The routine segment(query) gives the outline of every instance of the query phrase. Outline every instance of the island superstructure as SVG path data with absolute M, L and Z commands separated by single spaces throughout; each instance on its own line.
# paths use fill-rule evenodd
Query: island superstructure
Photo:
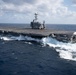
M 35 13 L 35 20 L 34 18 L 30 25 L 32 29 L 45 29 L 45 22 L 44 20 L 42 25 L 38 20 L 38 19 L 37 15 L 39 14 Z

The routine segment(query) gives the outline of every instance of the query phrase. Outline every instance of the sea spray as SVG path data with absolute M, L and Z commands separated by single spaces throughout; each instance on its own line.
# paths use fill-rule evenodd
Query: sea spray
M 41 42 L 41 40 L 39 39 L 34 38 L 27 36 L 20 35 L 18 36 L 12 36 L 14 35 L 8 36 L 9 35 L 5 36 L 0 36 L 0 39 L 6 41 L 14 41 L 12 40 L 17 41 L 32 41 Z
M 6 41 L 11 41 L 15 40 L 20 41 L 24 40 L 25 41 L 31 41 L 29 42 L 34 41 L 35 41 L 42 44 L 42 48 L 43 47 L 47 45 L 56 49 L 56 50 L 59 54 L 60 58 L 67 59 L 68 60 L 72 60 L 76 61 L 76 43 L 70 43 L 72 42 L 66 43 L 58 41 L 57 40 L 50 37 L 45 37 L 41 39 L 34 38 L 26 36 L 21 35 L 17 36 L 11 36 L 13 35 L 9 36 L 0 36 L 0 39 Z
M 70 43 L 72 42 L 66 43 L 60 42 L 55 39 L 54 39 L 50 37 L 45 37 L 47 38 L 43 38 L 42 41 L 44 45 L 49 45 L 51 47 L 55 48 L 58 53 L 59 51 L 59 53 L 60 58 L 69 59 L 67 60 L 72 60 L 76 61 L 76 43 Z
M 21 40 L 25 40 L 25 38 L 21 35 L 19 36 L 0 36 L 0 39 L 6 41 L 8 41 L 19 40 L 17 41 Z

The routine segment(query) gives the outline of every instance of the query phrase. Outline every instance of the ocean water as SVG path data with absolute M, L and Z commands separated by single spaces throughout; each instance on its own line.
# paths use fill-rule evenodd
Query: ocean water
M 0 75 L 76 75 L 76 43 L 71 43 L 70 41 L 67 43 L 62 42 L 58 41 L 57 40 L 50 37 L 44 37 L 40 39 L 21 35 L 17 36 L 9 35 L 0 34 Z M 74 25 L 48 25 L 46 26 L 47 30 L 49 28 L 55 30 L 63 30 L 74 31 L 76 30 L 76 26 Z M 16 27 L 29 27 L 29 23 L 28 25 L 22 24 L 24 25 L 20 24 L 0 24 L 0 26 L 4 26 L 11 27 L 9 26 Z
M 71 31 L 69 30 L 73 31 L 76 31 L 76 24 L 47 24 L 45 25 L 46 29 L 59 30 L 64 30 Z M 25 28 L 30 28 L 30 24 L 13 24 L 7 23 L 4 23 L 0 24 L 0 26 L 10 27 L 14 27 Z

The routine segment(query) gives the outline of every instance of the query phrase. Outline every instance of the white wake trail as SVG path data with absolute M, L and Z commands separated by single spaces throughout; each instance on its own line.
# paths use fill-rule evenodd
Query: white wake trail
M 18 35 L 20 36 L 14 36 L 10 35 L 12 36 L 0 36 L 0 39 L 6 41 L 11 41 L 15 40 L 20 41 L 24 40 L 25 41 L 33 41 L 40 42 L 41 40 L 40 39 L 36 39 L 28 36 Z
M 43 38 L 42 41 L 44 45 L 49 45 L 50 47 L 54 47 L 55 48 L 58 53 L 59 51 L 59 54 L 60 58 L 69 59 L 67 60 L 72 60 L 76 61 L 76 43 L 72 44 L 73 43 L 65 43 L 57 41 L 57 40 L 50 37 L 45 37 L 47 38 Z
M 41 39 L 42 40 L 34 38 L 26 36 L 20 35 L 18 36 L 0 36 L 0 39 L 6 41 L 11 41 L 15 40 L 19 41 L 23 40 L 26 41 L 35 41 L 43 44 L 44 46 L 49 45 L 51 47 L 55 48 L 56 50 L 59 54 L 60 58 L 69 59 L 67 60 L 72 60 L 76 61 L 76 43 L 70 43 L 72 42 L 66 43 L 60 42 L 55 39 L 54 39 L 50 37 L 46 37 Z M 29 42 L 29 44 L 30 44 L 30 43 Z

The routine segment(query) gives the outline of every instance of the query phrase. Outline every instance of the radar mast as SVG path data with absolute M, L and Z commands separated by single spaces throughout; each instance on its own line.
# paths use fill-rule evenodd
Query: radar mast
M 37 17 L 37 15 L 39 14 L 35 13 L 35 20 L 39 19 Z

